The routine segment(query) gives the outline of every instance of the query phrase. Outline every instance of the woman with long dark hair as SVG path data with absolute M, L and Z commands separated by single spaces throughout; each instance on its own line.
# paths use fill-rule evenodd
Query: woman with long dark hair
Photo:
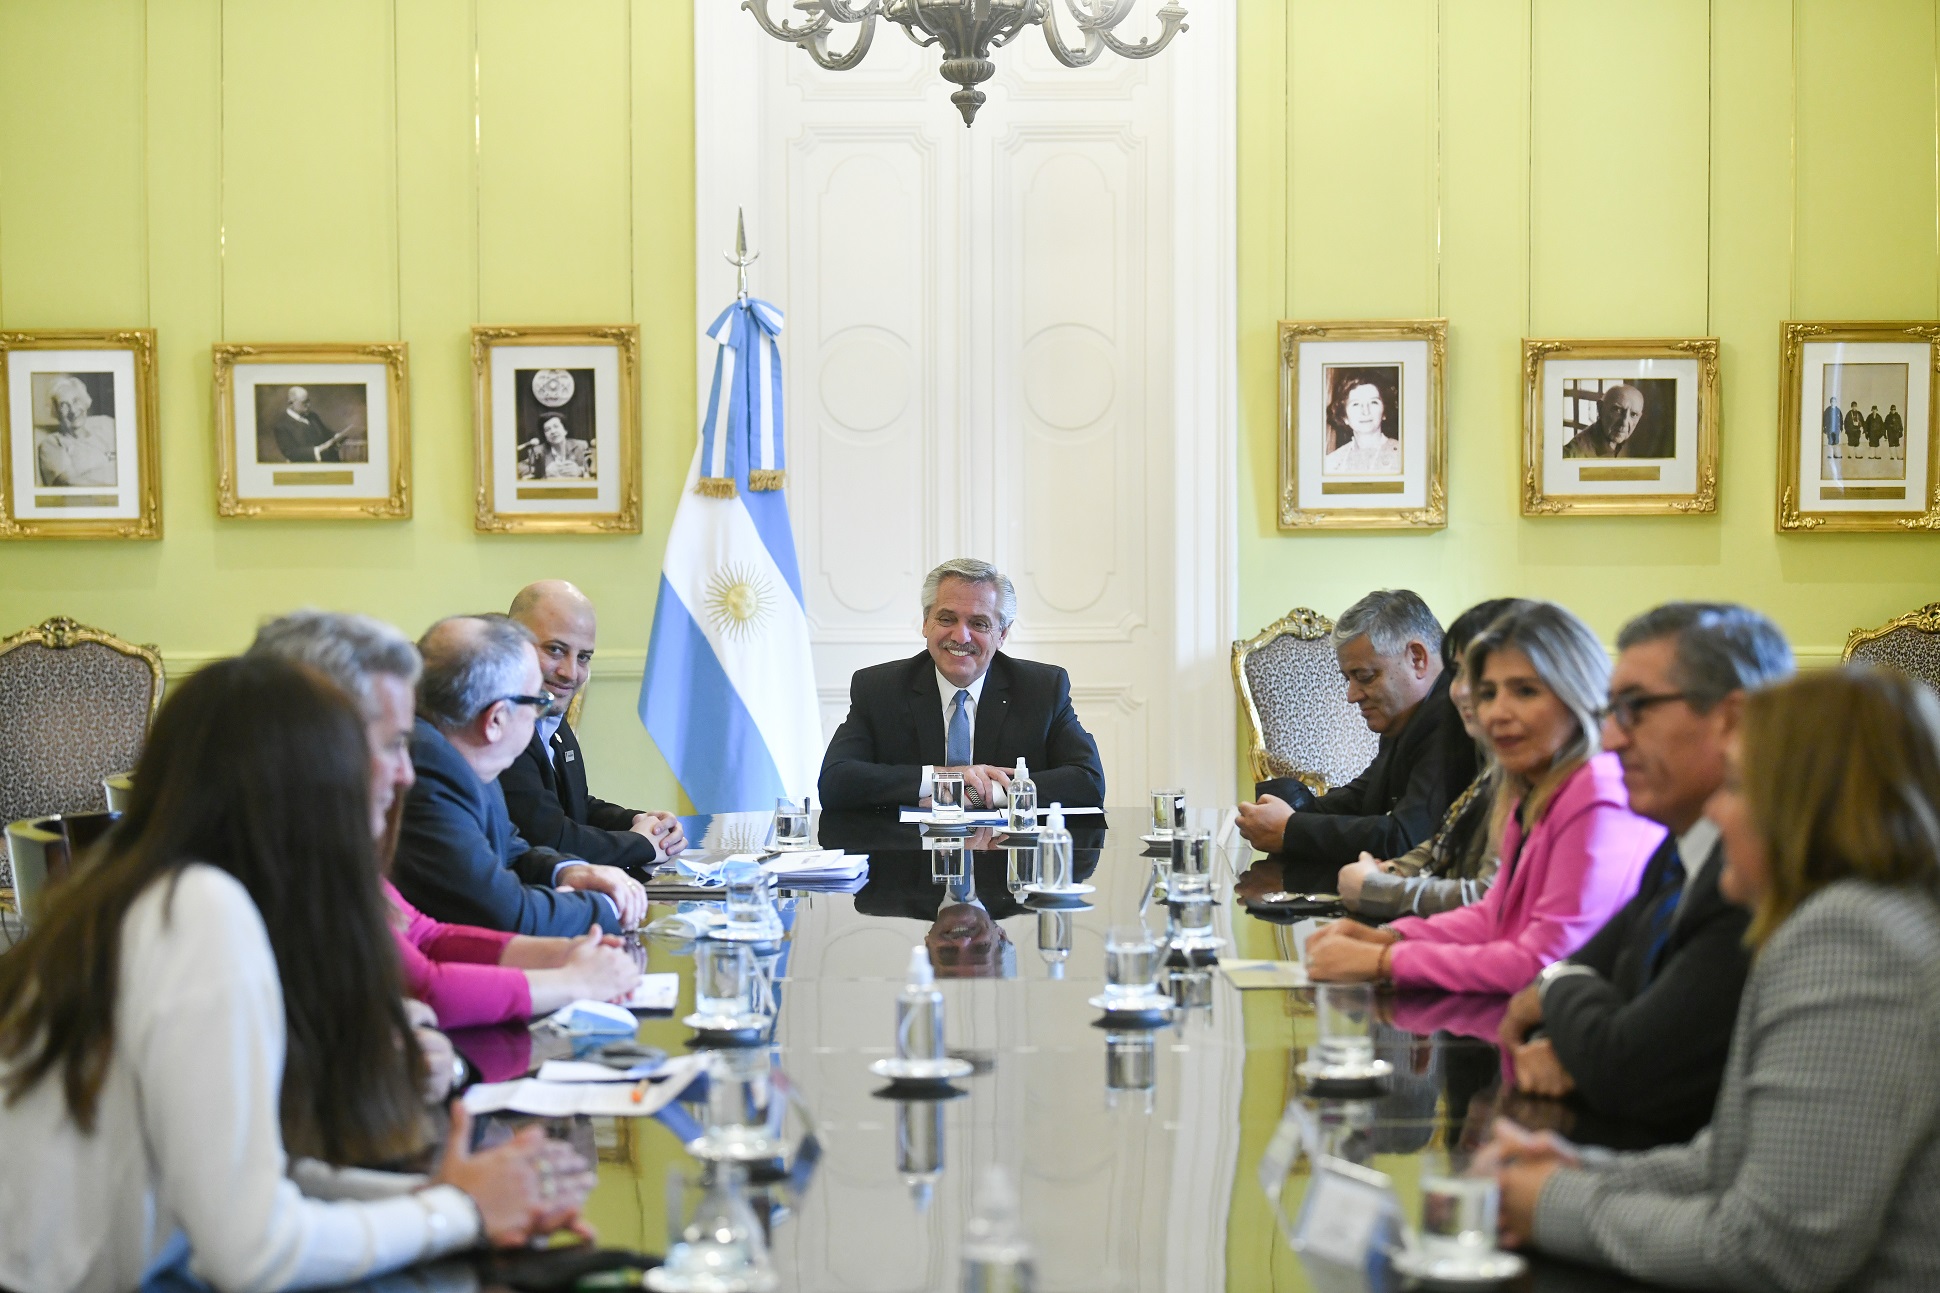
M 308 669 L 268 658 L 213 663 L 176 688 L 160 712 L 134 779 L 133 803 L 84 877 L 52 893 L 44 916 L 0 967 L 0 1287 L 16 1290 L 126 1289 L 185 1255 L 196 1275 L 222 1289 L 282 1289 L 348 1281 L 488 1239 L 514 1244 L 573 1220 L 588 1184 L 583 1162 L 533 1130 L 486 1154 L 467 1153 L 469 1119 L 454 1111 L 451 1148 L 433 1179 L 386 1173 L 358 1174 L 359 1201 L 307 1199 L 290 1178 L 292 1156 L 340 1167 L 396 1164 L 421 1150 L 426 1127 L 418 1093 L 419 1050 L 401 1007 L 397 962 L 374 861 L 370 765 L 358 710 L 339 689 Z

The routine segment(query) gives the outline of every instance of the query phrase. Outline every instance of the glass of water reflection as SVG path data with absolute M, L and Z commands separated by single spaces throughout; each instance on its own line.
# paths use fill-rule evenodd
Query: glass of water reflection
M 1323 1068 L 1358 1073 L 1367 1071 L 1375 1058 L 1371 1026 L 1374 1004 L 1372 986 L 1367 984 L 1327 984 L 1316 990 L 1317 1042 L 1314 1057 Z
M 1155 984 L 1161 961 L 1161 944 L 1143 923 L 1112 925 L 1108 930 L 1105 948 L 1106 993 L 1108 997 L 1127 1000 L 1148 997 L 1155 993 Z
M 697 1014 L 714 1018 L 739 1019 L 752 1012 L 749 951 L 744 944 L 704 939 L 696 947 L 695 1009 Z
M 937 772 L 932 777 L 932 814 L 939 819 L 954 819 L 962 816 L 964 808 L 964 783 L 961 774 Z
M 1457 1170 L 1452 1162 L 1430 1160 L 1425 1166 L 1421 1181 L 1421 1245 L 1427 1257 L 1460 1266 L 1476 1263 L 1496 1250 L 1499 1203 L 1498 1183 L 1493 1176 L 1469 1176 Z
M 775 841 L 777 846 L 783 848 L 804 848 L 809 843 L 809 813 L 805 803 L 799 804 L 789 798 L 778 798 L 776 804 L 774 821 Z
M 1167 839 L 1184 833 L 1186 822 L 1186 802 L 1184 792 L 1178 789 L 1156 789 L 1151 792 L 1151 828 L 1153 837 Z

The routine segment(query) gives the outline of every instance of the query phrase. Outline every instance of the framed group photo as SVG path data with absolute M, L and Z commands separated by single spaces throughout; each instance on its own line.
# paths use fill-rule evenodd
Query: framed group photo
M 1719 345 L 1716 338 L 1680 339 L 1590 340 L 1525 339 L 1523 347 L 1524 413 L 1521 506 L 1523 516 L 1685 514 L 1716 512 L 1719 471 Z
M 161 538 L 155 333 L 150 328 L 113 331 L 0 332 L 0 407 L 6 412 L 0 448 L 0 538 Z
M 405 519 L 411 515 L 407 351 L 405 343 L 362 344 L 219 344 L 213 348 L 218 512 L 223 517 L 331 519 Z
M 1440 528 L 1446 524 L 1445 445 L 1443 421 L 1446 320 L 1280 322 L 1280 486 L 1277 522 L 1282 529 Z
M 1782 329 L 1777 527 L 1778 531 L 1940 529 L 1940 482 L 1932 446 L 1932 419 L 1940 361 L 1940 324 L 1925 322 L 1786 322 Z
M 476 451 L 476 528 L 482 532 L 639 533 L 641 529 L 639 439 L 638 328 L 630 325 L 579 328 L 474 327 L 473 333 Z

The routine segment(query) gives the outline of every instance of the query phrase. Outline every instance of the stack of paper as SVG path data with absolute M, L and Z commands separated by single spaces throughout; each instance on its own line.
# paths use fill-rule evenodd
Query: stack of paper
M 694 884 L 716 888 L 724 884 L 720 873 L 727 863 L 737 861 L 755 862 L 782 887 L 793 889 L 842 889 L 857 886 L 868 874 L 868 854 L 846 854 L 840 850 L 807 850 L 762 854 L 750 853 L 736 854 L 709 861 L 679 859 L 680 871 Z
M 899 809 L 899 822 L 938 825 L 966 824 L 971 825 L 1000 825 L 1009 823 L 1007 812 L 1000 809 L 966 810 L 953 817 L 945 818 L 935 815 L 932 810 L 918 807 L 905 806 Z M 1103 814 L 1100 807 L 1061 807 L 1062 816 L 1068 818 Z M 1036 810 L 1038 818 L 1045 818 L 1050 811 L 1048 807 L 1041 807 Z
M 634 1082 L 609 1080 L 561 1082 L 546 1080 L 544 1067 L 540 1077 L 500 1083 L 478 1084 L 468 1089 L 463 1096 L 466 1109 L 476 1115 L 506 1110 L 545 1117 L 565 1117 L 583 1114 L 602 1116 L 651 1116 L 678 1097 L 705 1068 L 706 1056 L 698 1054 L 667 1060 L 649 1080 Z

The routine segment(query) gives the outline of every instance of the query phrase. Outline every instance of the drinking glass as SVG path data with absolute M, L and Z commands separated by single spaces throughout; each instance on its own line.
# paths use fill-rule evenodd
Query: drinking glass
M 960 837 L 946 837 L 925 841 L 930 847 L 932 863 L 932 880 L 937 881 L 960 879 L 966 874 L 967 865 L 964 842 Z
M 1461 1175 L 1445 1162 L 1426 1168 L 1421 1181 L 1422 1212 L 1421 1233 L 1423 1252 L 1432 1259 L 1467 1265 L 1476 1263 L 1496 1249 L 1499 1193 L 1495 1177 Z
M 809 844 L 809 812 L 805 803 L 799 804 L 789 798 L 779 798 L 776 803 L 774 825 L 776 845 L 781 848 L 801 848 Z
M 945 820 L 961 818 L 964 810 L 964 782 L 961 774 L 955 773 L 936 772 L 932 778 L 932 813 L 935 818 Z
M 1216 946 L 1218 942 L 1213 931 L 1213 896 L 1210 870 L 1211 832 L 1176 833 L 1171 840 L 1172 863 L 1167 892 L 1168 909 L 1173 922 L 1172 947 L 1183 950 L 1196 950 Z
M 786 1151 L 787 1146 L 777 1135 L 784 1103 L 772 1080 L 772 1056 L 767 1047 L 710 1051 L 707 1058 L 707 1086 L 702 1112 L 703 1135 L 686 1145 L 689 1152 L 711 1161 L 753 1162 L 774 1159 Z
M 1186 826 L 1186 799 L 1183 791 L 1178 789 L 1158 789 L 1151 792 L 1152 819 L 1151 824 L 1153 837 L 1169 839 L 1177 833 L 1183 833 Z
M 1369 984 L 1330 984 L 1321 986 L 1316 990 L 1317 1042 L 1314 1057 L 1323 1070 L 1339 1070 L 1344 1074 L 1367 1073 L 1375 1058 L 1371 1026 L 1373 1011 L 1373 990 Z
M 1162 956 L 1162 950 L 1158 941 L 1143 923 L 1113 925 L 1109 928 L 1105 945 L 1106 996 L 1113 999 L 1133 1000 L 1152 996 Z
M 1106 1083 L 1109 1103 L 1110 1095 L 1121 1092 L 1152 1092 L 1156 1084 L 1156 1036 L 1150 1029 L 1107 1033 L 1106 1068 Z
M 669 1226 L 680 1237 L 670 1245 L 663 1265 L 644 1274 L 643 1285 L 656 1293 L 700 1293 L 727 1288 L 751 1290 L 773 1289 L 778 1283 L 759 1220 L 746 1198 L 747 1171 L 736 1162 L 718 1162 L 707 1165 L 704 1195 L 697 1205 L 691 1221 L 683 1227 Z M 673 1207 L 678 1209 L 678 1179 L 668 1193 Z
M 726 892 L 727 933 L 729 937 L 748 940 L 780 936 L 780 920 L 774 910 L 767 878 L 758 863 L 746 859 L 725 863 L 721 871 Z
M 698 943 L 695 950 L 696 965 L 695 1006 L 697 1015 L 723 1019 L 743 1019 L 752 1012 L 748 949 L 742 944 L 709 939 Z

